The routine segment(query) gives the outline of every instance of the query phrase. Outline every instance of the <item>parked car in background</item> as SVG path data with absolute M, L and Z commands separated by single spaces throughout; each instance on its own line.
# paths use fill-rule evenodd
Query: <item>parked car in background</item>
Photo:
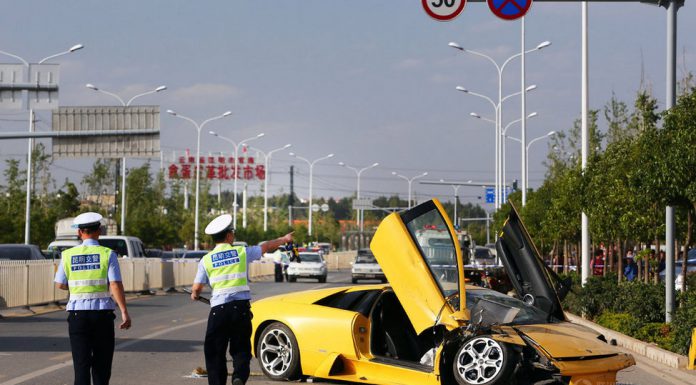
M 98 241 L 100 245 L 110 248 L 117 253 L 119 257 L 140 258 L 146 257 L 145 248 L 142 242 L 139 238 L 132 236 L 125 236 L 112 235 L 108 236 L 100 236 Z
M 680 258 L 675 260 L 674 276 L 675 276 L 675 290 L 681 290 L 682 283 L 685 277 L 682 274 L 683 260 Z M 690 249 L 687 255 L 687 275 L 696 274 L 696 249 Z M 662 270 L 659 274 L 659 278 L 664 283 L 666 271 Z
M 0 260 L 42 260 L 46 259 L 40 248 L 36 245 L 16 244 L 0 244 Z
M 328 272 L 326 262 L 320 252 L 300 252 L 299 255 L 300 262 L 290 262 L 286 271 L 287 273 L 287 278 L 288 282 L 294 282 L 299 278 L 306 278 L 317 279 L 321 283 L 326 283 Z
M 476 246 L 474 250 L 474 254 L 472 259 L 471 259 L 470 263 L 474 265 L 487 265 L 485 266 L 497 265 L 497 258 L 493 253 L 490 248 L 483 246 Z
M 189 250 L 184 253 L 181 257 L 181 258 L 186 259 L 192 259 L 199 260 L 211 251 L 207 250 Z
M 374 255 L 370 249 L 362 249 L 358 250 L 356 257 L 352 265 L 351 273 L 352 279 L 352 283 L 356 283 L 360 280 L 372 280 L 376 279 L 382 281 L 383 283 L 387 282 L 386 278 Z

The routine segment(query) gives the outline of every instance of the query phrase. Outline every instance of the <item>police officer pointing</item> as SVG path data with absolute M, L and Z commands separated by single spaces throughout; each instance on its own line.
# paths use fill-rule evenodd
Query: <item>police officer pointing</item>
M 73 222 L 73 227 L 78 227 L 78 236 L 82 241 L 81 245 L 63 251 L 61 261 L 54 280 L 58 288 L 69 291 L 70 295 L 66 309 L 68 313 L 69 334 L 72 353 L 75 379 L 74 385 L 90 385 L 90 377 L 94 385 L 107 385 L 110 379 L 115 340 L 114 333 L 115 308 L 114 299 L 121 310 L 121 329 L 128 329 L 131 325 L 131 320 L 127 310 L 121 276 L 116 254 L 111 249 L 99 245 L 98 240 L 101 230 L 101 215 L 92 211 L 78 215 Z
M 205 233 L 211 235 L 217 246 L 201 259 L 191 292 L 191 299 L 197 300 L 206 283 L 212 287 L 211 308 L 208 320 L 204 346 L 204 351 L 209 385 L 225 385 L 228 376 L 226 355 L 228 347 L 233 360 L 232 385 L 244 385 L 249 377 L 251 354 L 251 330 L 250 291 L 247 278 L 247 268 L 249 263 L 260 259 L 264 253 L 276 250 L 279 246 L 292 241 L 292 232 L 276 239 L 268 241 L 259 246 L 244 247 L 231 245 L 234 240 L 234 231 L 231 226 L 232 216 L 224 213 L 211 221 L 205 229 Z

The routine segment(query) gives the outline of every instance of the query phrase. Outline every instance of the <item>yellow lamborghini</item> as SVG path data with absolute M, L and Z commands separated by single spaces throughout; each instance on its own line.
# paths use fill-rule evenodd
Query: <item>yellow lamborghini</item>
M 353 286 L 300 292 L 272 297 L 257 301 L 252 305 L 253 321 L 252 346 L 263 373 L 271 379 L 292 380 L 308 376 L 334 380 L 374 384 L 457 384 L 466 385 L 513 384 L 564 384 L 569 385 L 614 384 L 617 371 L 635 364 L 633 357 L 610 346 L 602 336 L 586 328 L 566 322 L 558 297 L 567 291 L 567 283 L 559 281 L 544 265 L 514 208 L 500 235 L 496 247 L 514 289 L 508 294 L 465 284 L 462 256 L 453 227 L 442 206 L 437 200 L 431 200 L 403 213 L 394 213 L 383 220 L 376 232 L 370 246 L 388 280 L 388 284 Z

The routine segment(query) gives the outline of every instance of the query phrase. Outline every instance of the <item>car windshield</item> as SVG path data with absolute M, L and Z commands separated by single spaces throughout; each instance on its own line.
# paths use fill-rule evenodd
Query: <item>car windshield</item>
M 299 257 L 302 262 L 322 262 L 322 260 L 319 254 L 317 253 L 300 253 Z
M 519 325 L 553 323 L 559 321 L 537 308 L 527 304 L 520 300 L 492 290 L 484 289 L 466 289 L 466 306 L 471 312 L 471 317 L 474 322 L 480 322 L 485 325 L 498 324 L 514 324 Z
M 378 263 L 373 255 L 358 255 L 356 258 L 355 263 L 358 264 L 373 264 Z
M 456 244 L 447 230 L 441 230 L 448 228 L 445 221 L 436 208 L 432 208 L 407 222 L 407 227 L 412 237 L 417 243 L 433 277 L 437 283 L 444 297 L 449 296 L 458 292 L 459 284 L 456 251 Z
M 486 258 L 490 259 L 494 257 L 492 255 L 489 248 L 476 248 L 475 251 L 475 258 Z
M 100 245 L 111 249 L 116 252 L 120 256 L 128 256 L 128 253 L 126 240 L 118 239 L 106 239 L 100 238 L 98 241 Z

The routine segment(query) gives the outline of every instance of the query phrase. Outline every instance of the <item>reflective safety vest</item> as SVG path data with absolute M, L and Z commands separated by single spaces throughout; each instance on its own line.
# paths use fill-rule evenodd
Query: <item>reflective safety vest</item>
M 62 263 L 68 282 L 70 295 L 70 299 L 85 299 L 108 298 L 110 297 L 108 286 L 108 263 L 112 250 L 106 247 L 100 246 L 76 246 L 62 252 Z
M 242 246 L 234 247 L 229 244 L 218 244 L 214 249 L 203 257 L 203 262 L 212 290 L 213 296 L 223 294 L 233 294 L 239 292 L 250 291 L 247 280 L 247 270 L 246 249 Z

